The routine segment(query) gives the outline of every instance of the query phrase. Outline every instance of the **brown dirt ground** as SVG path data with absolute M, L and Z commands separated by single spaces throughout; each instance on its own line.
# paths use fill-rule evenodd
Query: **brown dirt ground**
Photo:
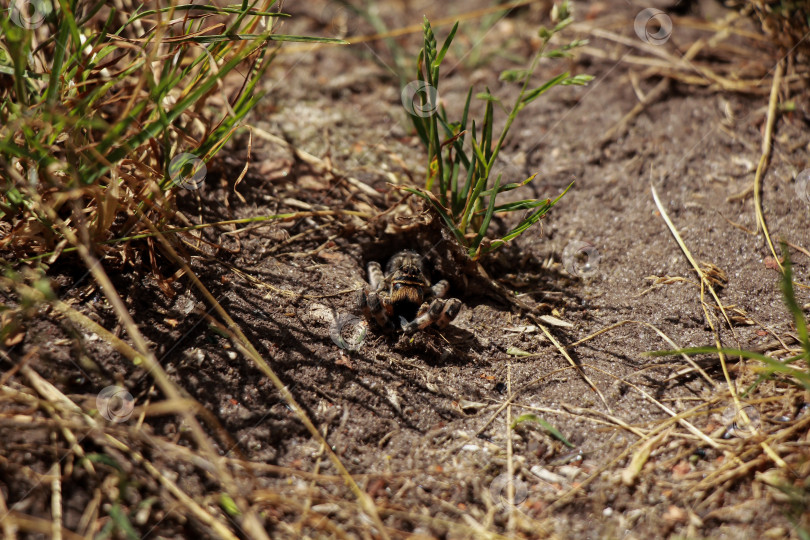
M 683 347 L 714 343 L 701 306 L 699 282 L 653 203 L 651 182 L 695 259 L 716 264 L 728 277 L 719 299 L 737 310 L 733 333 L 717 319 L 726 346 L 756 349 L 793 332 L 763 235 L 756 231 L 753 198 L 728 199 L 751 185 L 759 155 L 768 96 L 714 91 L 677 82 L 631 124 L 627 134 L 601 147 L 599 138 L 637 103 L 627 65 L 582 54 L 576 62 L 545 63 L 537 76 L 545 78 L 563 68 L 597 76 L 588 88 L 559 87 L 531 106 L 516 123 L 503 156 L 503 173 L 513 182 L 539 171 L 532 196 L 555 196 L 574 179 L 576 184 L 544 222 L 484 264 L 488 272 L 528 303 L 571 324 L 553 329 L 556 339 L 567 345 L 622 321 L 632 321 L 567 350 L 606 398 L 606 405 L 527 316 L 452 267 L 445 242 L 428 216 L 409 213 L 413 200 L 377 220 L 319 217 L 246 228 L 238 235 L 207 229 L 202 236 L 223 246 L 212 258 L 189 250 L 194 269 L 276 371 L 346 465 L 385 513 L 386 526 L 426 537 L 477 537 L 476 526 L 518 537 L 599 538 L 798 538 L 794 511 L 753 474 L 776 467 L 766 460 L 737 480 L 695 490 L 700 480 L 729 458 L 678 427 L 655 450 L 635 486 L 626 487 L 619 478 L 630 457 L 621 454 L 639 438 L 605 415 L 645 431 L 670 417 L 651 398 L 679 413 L 724 392 L 726 397 L 688 420 L 706 434 L 723 428 L 722 410 L 730 404 L 716 357 L 700 359 L 715 388 L 677 357 L 647 357 L 644 352 L 671 348 L 646 322 Z M 253 117 L 251 171 L 235 190 L 233 184 L 246 158 L 247 135 L 240 136 L 231 154 L 212 166 L 203 188 L 182 197 L 183 211 L 195 221 L 206 222 L 306 209 L 351 209 L 376 213 L 400 199 L 385 183 L 421 181 L 424 153 L 406 118 L 387 47 L 374 43 L 310 50 L 288 46 L 271 69 L 266 96 Z M 171 377 L 209 411 L 238 444 L 218 449 L 254 462 L 288 467 L 287 472 L 257 469 L 249 482 L 310 504 L 353 537 L 375 536 L 358 516 L 353 497 L 276 389 L 205 320 L 206 304 L 185 279 L 175 282 L 173 299 L 160 292 L 151 265 L 133 250 L 133 259 L 119 266 L 107 261 L 116 286 Z M 465 306 L 450 329 L 391 339 L 371 327 L 358 350 L 341 349 L 330 336 L 330 320 L 358 314 L 353 303 L 370 259 L 384 261 L 403 246 L 423 251 Z M 78 403 L 93 409 L 97 391 L 110 384 L 124 384 L 139 404 L 160 398 L 148 374 L 120 357 L 108 344 L 44 313 L 29 324 L 26 340 L 9 352 L 16 362 L 38 347 L 30 365 Z M 454 118 L 470 83 L 508 99 L 517 89 L 498 80 L 499 72 L 528 57 L 545 9 L 534 5 L 516 11 L 485 33 L 480 18 L 464 24 L 446 63 L 439 95 Z M 808 166 L 808 103 L 795 96 L 797 109 L 778 120 L 773 158 L 762 185 L 763 210 L 773 237 L 810 249 L 810 204 L 796 195 L 794 176 Z M 2 428 L 0 483 L 9 506 L 23 501 L 28 513 L 49 516 L 48 485 L 34 480 L 65 447 L 56 444 L 50 431 Z M 102 325 L 124 335 L 102 294 L 68 257 L 53 272 L 63 298 L 71 298 Z M 386 1 L 374 8 L 392 28 L 469 11 L 483 2 L 454 6 Z M 158 503 L 136 528 L 142 537 L 200 537 L 201 529 L 191 520 Z M 157 446 L 147 455 L 201 502 L 215 485 L 205 471 L 161 455 Z M 97 486 L 78 466 L 65 484 L 65 526 L 72 531 Z M 312 521 L 295 530 L 296 514 L 282 503 L 263 508 L 271 537 L 329 536 Z M 307 7 L 287 6 L 294 17 L 284 31 L 322 35 L 332 30 L 328 8 L 316 1 Z M 614 30 L 632 38 L 632 18 L 639 8 L 612 1 L 578 6 L 583 14 L 604 16 Z M 375 189 L 368 193 L 295 157 L 287 148 L 265 138 L 262 131 L 285 137 L 294 145 Z M 492 481 L 508 471 L 507 435 L 518 484 L 516 513 L 493 503 Z M 172 415 L 145 419 L 144 434 L 191 447 L 184 427 Z M 532 411 L 553 425 L 575 446 L 572 451 L 529 421 L 510 431 L 504 401 L 512 388 L 511 418 Z M 590 265 L 566 269 L 566 246 L 591 245 Z M 760 405 L 763 429 L 773 428 L 780 416 L 795 422 L 800 402 L 793 411 Z M 676 22 L 668 50 L 683 49 L 702 33 Z M 135 508 L 153 487 L 143 480 L 127 487 L 121 503 Z M 810 257 L 793 248 L 795 281 L 807 283 Z M 735 359 L 730 372 L 745 389 L 755 376 Z M 771 381 L 758 388 L 750 400 L 784 391 Z M 398 39 L 411 55 L 419 49 L 418 32 Z M 590 45 L 610 52 L 620 46 L 593 37 Z M 593 474 L 595 478 L 558 505 L 554 502 Z M 650 92 L 658 77 L 638 78 L 641 91 Z M 364 22 L 352 22 L 353 35 L 373 33 Z M 654 285 L 649 276 L 685 278 Z M 532 357 L 508 356 L 510 347 L 528 351 Z M 810 302 L 807 288 L 798 288 L 799 304 Z M 321 473 L 315 481 L 290 470 Z M 699 15 L 698 6 L 680 8 L 684 14 Z M 475 54 L 461 56 L 481 39 Z M 164 276 L 175 271 L 162 261 Z M 448 26 L 435 29 L 442 40 Z

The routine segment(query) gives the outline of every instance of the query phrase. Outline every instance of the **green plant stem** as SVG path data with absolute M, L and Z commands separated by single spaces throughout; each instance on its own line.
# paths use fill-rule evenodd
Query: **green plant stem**
M 519 95 L 512 108 L 505 124 L 488 160 L 484 159 L 484 154 L 476 149 L 476 151 L 484 167 L 480 177 L 483 183 L 479 181 L 476 186 L 477 194 L 474 191 L 472 200 L 467 202 L 459 227 L 462 231 L 466 231 L 473 211 L 473 201 L 477 201 L 477 197 L 485 186 L 495 162 L 500 152 L 506 137 L 522 106 L 523 100 L 531 78 L 536 68 L 548 42 L 546 38 L 533 59 L 525 78 Z

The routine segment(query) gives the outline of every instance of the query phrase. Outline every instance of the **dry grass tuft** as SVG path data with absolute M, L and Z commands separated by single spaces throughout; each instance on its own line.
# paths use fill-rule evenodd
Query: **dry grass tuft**
M 805 2 L 798 0 L 747 0 L 746 4 L 752 7 L 755 15 L 759 20 L 763 30 L 780 50 L 784 54 L 794 57 L 797 61 L 806 60 L 810 54 L 810 6 Z

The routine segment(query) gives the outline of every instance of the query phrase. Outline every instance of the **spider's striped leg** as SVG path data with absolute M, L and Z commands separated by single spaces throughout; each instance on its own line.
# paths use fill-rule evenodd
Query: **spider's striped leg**
M 443 308 L 438 318 L 435 322 L 436 326 L 441 329 L 447 327 L 450 323 L 459 313 L 462 303 L 459 299 L 452 298 L 445 301 Z
M 372 320 L 373 316 L 371 309 L 368 302 L 368 295 L 369 293 L 365 290 L 360 290 L 357 295 L 356 300 L 356 305 L 361 311 L 364 317 L 368 320 Z
M 382 299 L 378 293 L 373 291 L 369 292 L 362 291 L 358 303 L 364 315 L 367 320 L 375 320 L 381 327 L 385 328 L 390 325 L 389 311 L 392 311 L 389 305 L 391 303 L 384 301 L 387 299 Z
M 449 283 L 445 280 L 441 280 L 434 284 L 431 288 L 431 293 L 434 298 L 443 298 L 447 293 L 449 289 Z
M 384 279 L 384 274 L 379 263 L 375 261 L 373 261 L 368 264 L 367 269 L 369 278 L 369 282 L 372 291 L 379 291 L 382 287 Z
M 433 300 L 430 304 L 426 303 L 422 304 L 415 319 L 401 328 L 406 333 L 412 333 L 419 329 L 423 329 L 435 323 L 438 328 L 444 328 L 453 320 L 460 310 L 461 305 L 461 301 L 457 299 L 442 300 L 438 298 Z

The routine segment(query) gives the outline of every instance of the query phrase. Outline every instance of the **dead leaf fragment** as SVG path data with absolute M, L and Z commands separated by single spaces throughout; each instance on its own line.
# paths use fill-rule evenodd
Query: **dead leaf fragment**
M 785 260 L 781 257 L 779 261 L 770 256 L 764 258 L 764 263 L 767 268 L 776 270 L 780 270 L 781 266 L 779 265 Z
M 544 315 L 537 317 L 542 321 L 552 326 L 567 328 L 572 328 L 573 324 L 553 316 L 549 315 Z

